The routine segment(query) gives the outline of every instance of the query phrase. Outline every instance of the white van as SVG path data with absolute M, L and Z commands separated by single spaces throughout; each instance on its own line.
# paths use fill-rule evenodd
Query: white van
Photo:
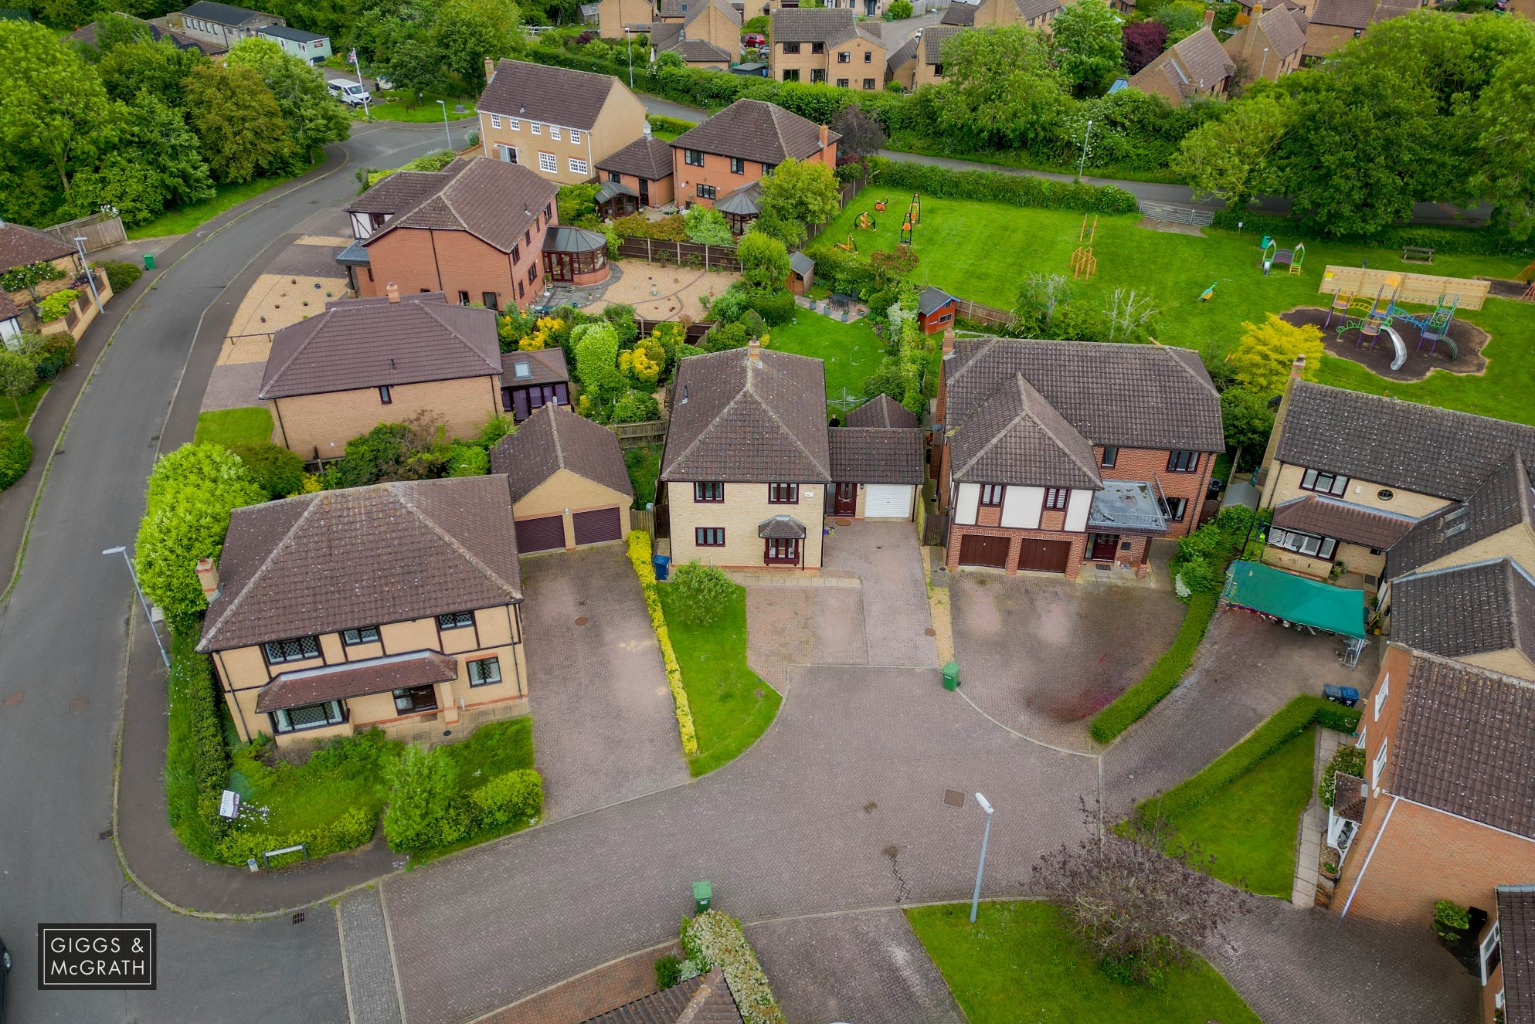
M 330 93 L 344 103 L 354 106 L 365 104 L 371 102 L 371 97 L 365 88 L 357 82 L 343 79 L 329 79 L 327 83 L 327 88 Z

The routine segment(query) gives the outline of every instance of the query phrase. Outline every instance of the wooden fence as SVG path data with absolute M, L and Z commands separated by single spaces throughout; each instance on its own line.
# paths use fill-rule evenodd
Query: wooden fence
M 957 318 L 990 327 L 1007 327 L 1013 318 L 1009 312 L 964 299 L 957 299 Z
M 741 265 L 733 246 L 714 246 L 683 241 L 673 241 L 630 236 L 623 236 L 620 240 L 620 253 L 621 257 L 643 259 L 650 262 L 658 261 L 697 266 L 707 270 L 741 271 Z
M 618 438 L 621 448 L 630 449 L 664 442 L 666 436 L 667 420 L 654 420 L 634 423 L 612 424 L 610 428 Z
M 43 229 L 47 233 L 72 246 L 76 237 L 85 237 L 84 248 L 87 253 L 95 252 L 127 241 L 125 229 L 118 214 L 99 213 L 95 215 L 66 222 Z
M 687 324 L 685 331 L 687 344 L 696 345 L 715 324 L 711 320 Z M 678 325 L 679 321 L 652 320 L 644 318 L 635 318 L 641 336 L 647 335 L 657 327 L 666 324 Z
M 654 541 L 655 535 L 655 515 L 654 510 L 630 508 L 629 513 L 629 529 L 642 531 L 650 535 Z

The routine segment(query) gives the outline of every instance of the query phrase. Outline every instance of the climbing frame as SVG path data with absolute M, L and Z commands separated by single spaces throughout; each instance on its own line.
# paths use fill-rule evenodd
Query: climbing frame
M 1487 280 L 1438 276 L 1365 268 L 1327 265 L 1318 290 L 1326 294 L 1378 295 L 1383 288 L 1390 290 L 1395 278 L 1401 278 L 1395 297 L 1396 302 L 1435 306 L 1443 296 L 1456 296 L 1460 310 L 1480 310 L 1490 290 L 1491 282 Z

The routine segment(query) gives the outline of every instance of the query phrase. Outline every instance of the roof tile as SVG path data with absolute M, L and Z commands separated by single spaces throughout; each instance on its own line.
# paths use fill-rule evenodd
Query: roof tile
M 562 468 L 632 498 L 633 488 L 617 437 L 612 431 L 561 406 L 547 404 L 520 425 L 515 433 L 500 440 L 491 451 L 492 472 L 506 474 L 513 504 L 520 500 Z
M 958 481 L 1095 489 L 1102 486 L 1091 444 L 1061 416 L 1019 372 L 1011 381 L 1006 381 L 950 435 L 952 478 Z
M 688 149 L 741 158 L 776 166 L 789 158 L 804 159 L 820 153 L 819 125 L 766 101 L 741 99 L 673 140 L 673 149 Z M 840 140 L 839 133 L 830 132 L 829 142 Z
M 1505 1024 L 1535 1024 L 1535 884 L 1498 885 L 1496 892 L 1496 903 L 1500 934 Z
M 0 272 L 37 262 L 50 261 L 76 253 L 74 246 L 40 230 L 25 226 L 6 222 L 0 224 Z
M 916 416 L 889 396 L 882 393 L 871 400 L 848 413 L 844 423 L 848 427 L 880 427 L 891 428 L 920 426 Z
M 915 428 L 849 427 L 836 428 L 828 433 L 832 480 L 843 482 L 921 485 L 925 477 L 921 430 Z
M 598 170 L 631 175 L 653 181 L 661 180 L 673 173 L 673 150 L 668 142 L 646 135 L 595 164 Z
M 592 129 L 610 95 L 624 86 L 613 76 L 502 58 L 495 66 L 495 73 L 477 101 L 476 110 L 512 116 L 584 130 Z
M 1454 659 L 1514 649 L 1535 663 L 1535 579 L 1515 562 L 1503 559 L 1404 577 L 1393 584 L 1391 594 L 1391 630 L 1393 638 L 1416 649 Z
M 476 156 L 447 180 L 440 190 L 428 195 L 415 207 L 397 215 L 366 240 L 365 245 L 370 246 L 393 231 L 405 228 L 466 231 L 502 252 L 510 252 L 512 247 L 522 242 L 525 233 L 557 196 L 558 185 L 519 165 Z
M 1414 521 L 1324 497 L 1309 494 L 1274 507 L 1273 526 L 1314 533 L 1377 549 L 1387 549 L 1414 527 Z

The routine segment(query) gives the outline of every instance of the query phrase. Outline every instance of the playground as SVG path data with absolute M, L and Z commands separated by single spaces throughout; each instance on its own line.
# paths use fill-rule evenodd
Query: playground
M 1419 354 L 1428 353 L 1433 343 L 1422 338 L 1421 328 L 1414 322 L 1403 320 L 1395 321 L 1392 328 L 1402 340 L 1409 357 L 1399 369 L 1391 368 L 1396 356 L 1389 338 L 1380 336 L 1375 344 L 1362 343 L 1359 331 L 1338 333 L 1339 319 L 1334 315 L 1329 325 L 1330 309 L 1316 307 L 1300 307 L 1280 314 L 1281 319 L 1295 325 L 1311 325 L 1323 330 L 1323 342 L 1328 355 L 1351 361 L 1388 380 L 1406 382 L 1425 380 L 1434 369 L 1454 374 L 1483 374 L 1488 364 L 1481 351 L 1490 337 L 1486 331 L 1464 319 L 1455 319 L 1432 355 Z M 1453 343 L 1453 350 L 1444 344 L 1445 339 Z

